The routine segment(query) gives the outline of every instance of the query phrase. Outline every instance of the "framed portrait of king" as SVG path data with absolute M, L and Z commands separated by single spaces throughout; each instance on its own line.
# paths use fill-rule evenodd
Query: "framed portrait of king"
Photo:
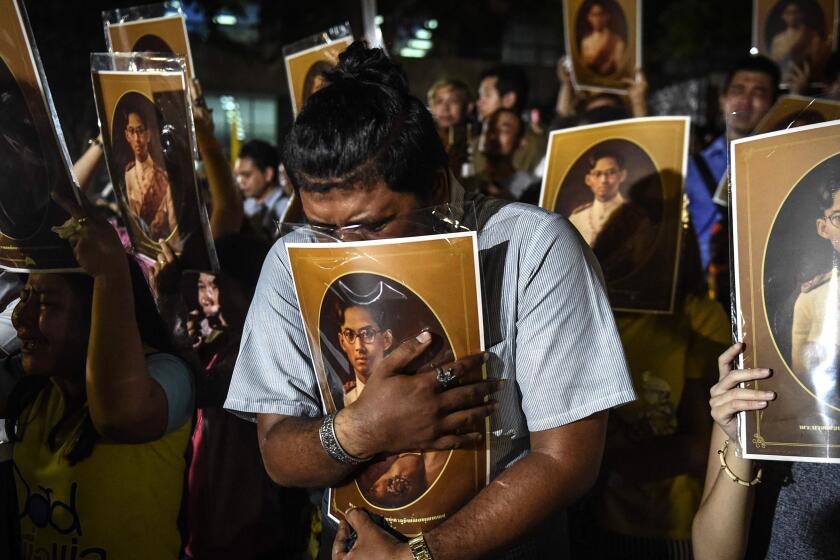
M 649 117 L 554 131 L 550 136 L 539 206 L 567 217 L 596 255 L 603 271 L 611 304 L 615 310 L 670 314 L 673 310 L 683 226 L 682 220 L 684 181 L 687 159 L 689 119 L 685 117 Z
M 838 0 L 753 0 L 753 26 L 752 37 L 753 47 L 760 53 L 767 56 L 779 65 L 782 72 L 782 82 L 787 83 L 791 78 L 791 73 L 800 70 L 808 69 L 811 82 L 818 83 L 824 81 L 826 65 L 832 52 L 837 46 L 837 34 Z
M 16 271 L 65 271 L 78 269 L 70 244 L 55 233 L 52 228 L 62 225 L 70 216 L 54 201 L 62 199 L 80 202 L 79 191 L 46 80 L 23 5 L 19 0 L 0 0 L 0 268 Z
M 572 78 L 576 88 L 582 90 L 625 93 L 629 86 L 626 80 L 634 80 L 636 70 L 642 67 L 642 0 L 564 0 L 563 4 L 566 51 L 572 62 Z
M 183 59 L 157 59 L 135 54 L 92 54 L 92 78 L 108 168 L 133 245 L 139 253 L 153 259 L 160 251 L 159 240 L 165 240 L 182 257 L 185 268 L 192 270 L 217 270 L 217 264 L 208 222 L 206 206 L 199 195 L 195 173 L 195 146 Z M 180 71 L 147 68 L 143 71 L 103 70 L 102 67 L 120 68 L 128 66 L 131 60 L 141 64 L 160 64 L 170 66 L 180 60 Z
M 342 243 L 286 243 L 289 261 L 325 414 L 333 413 L 359 399 L 378 363 L 403 342 L 425 331 L 431 334 L 431 345 L 407 367 L 409 373 L 423 371 L 483 351 L 483 331 L 476 233 L 466 232 L 389 240 Z M 329 517 L 338 522 L 348 507 L 357 506 L 384 517 L 393 529 L 409 537 L 430 530 L 463 506 L 489 482 L 489 431 L 483 441 L 453 451 L 417 450 L 377 457 L 347 484 L 329 490 Z
M 184 57 L 188 79 L 195 77 L 191 51 L 185 17 L 180 12 L 180 3 L 175 2 L 176 13 L 172 13 L 172 7 L 164 4 L 143 6 L 103 12 L 103 18 L 106 40 L 110 52 L 141 52 L 165 54 Z
M 284 57 L 291 102 L 294 116 L 298 113 L 310 96 L 324 85 L 323 73 L 332 68 L 338 63 L 338 57 L 353 41 L 353 37 L 349 35 L 344 35 L 334 38 L 325 32 L 284 48 Z M 316 43 L 311 46 L 304 46 L 312 43 Z M 337 26 L 339 30 L 344 26 Z
M 840 120 L 740 139 L 731 144 L 732 172 L 731 197 L 735 299 L 733 305 L 737 337 L 748 345 L 739 365 L 744 368 L 771 368 L 774 373 L 769 379 L 747 383 L 748 388 L 775 391 L 776 397 L 765 409 L 742 413 L 738 419 L 741 444 L 747 458 L 805 461 L 840 462 L 840 361 L 840 284 L 838 274 L 840 263 L 840 176 Z

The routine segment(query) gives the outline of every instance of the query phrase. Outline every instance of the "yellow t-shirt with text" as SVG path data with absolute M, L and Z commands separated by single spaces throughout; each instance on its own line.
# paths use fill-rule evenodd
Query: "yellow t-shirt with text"
M 178 559 L 181 548 L 181 537 L 176 525 L 181 503 L 185 466 L 185 451 L 190 435 L 192 422 L 188 420 L 181 426 L 153 442 L 138 444 L 113 443 L 99 438 L 90 456 L 71 466 L 65 456 L 74 437 L 68 437 L 55 452 L 48 445 L 49 432 L 63 416 L 65 405 L 64 396 L 56 382 L 52 381 L 20 418 L 23 437 L 14 447 L 14 465 L 20 515 L 23 558 L 27 560 L 79 559 L 86 560 Z M 80 420 L 72 431 L 74 435 L 81 425 Z

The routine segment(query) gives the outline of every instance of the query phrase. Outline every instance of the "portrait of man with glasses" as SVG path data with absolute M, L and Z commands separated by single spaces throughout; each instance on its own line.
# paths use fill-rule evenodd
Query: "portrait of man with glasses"
M 650 255 L 656 235 L 656 230 L 646 212 L 635 203 L 628 194 L 633 185 L 628 185 L 628 170 L 625 163 L 625 158 L 619 149 L 596 146 L 588 156 L 584 156 L 587 170 L 584 176 L 584 183 L 592 195 L 592 200 L 574 209 L 569 216 L 570 221 L 593 250 L 598 259 L 608 283 L 634 273 Z
M 840 156 L 834 156 L 821 165 L 823 173 L 818 188 L 819 210 L 816 216 L 816 232 L 819 237 L 827 241 L 832 248 L 830 266 L 827 270 L 823 267 L 823 271 L 802 284 L 794 304 L 791 338 L 791 354 L 792 368 L 797 374 L 804 375 L 818 371 L 836 373 L 838 351 L 840 344 L 837 334 L 837 315 L 840 304 L 840 290 L 838 286 L 838 265 L 840 261 L 840 199 L 837 195 L 840 190 Z M 836 390 L 830 392 L 836 395 Z
M 619 153 L 604 150 L 593 153 L 588 159 L 589 168 L 584 180 L 586 185 L 591 191 L 593 195 L 593 201 L 579 207 L 572 212 L 570 220 L 591 247 L 595 245 L 598 236 L 614 212 L 628 201 L 621 192 L 621 188 L 628 176 L 623 159 Z
M 146 236 L 151 240 L 168 239 L 177 227 L 177 216 L 175 211 L 168 173 L 162 163 L 155 160 L 153 145 L 150 127 L 154 112 L 151 102 L 144 99 L 149 107 L 143 107 L 141 102 L 128 104 L 125 110 L 124 138 L 131 150 L 132 157 L 125 165 L 124 178 L 128 205 Z
M 357 400 L 367 381 L 370 373 L 391 347 L 393 340 L 392 331 L 383 325 L 385 316 L 384 309 L 375 303 L 365 304 L 358 304 L 342 300 L 337 306 L 338 318 L 340 327 L 338 335 L 340 346 L 348 361 L 354 377 L 344 383 L 344 407 Z

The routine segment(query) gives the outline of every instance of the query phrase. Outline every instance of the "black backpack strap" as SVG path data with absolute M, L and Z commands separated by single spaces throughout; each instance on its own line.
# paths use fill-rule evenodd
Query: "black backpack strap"
M 699 153 L 692 157 L 695 164 L 709 192 L 710 196 L 714 197 L 715 192 L 717 191 L 718 183 L 713 174 L 706 161 L 702 156 L 703 155 Z

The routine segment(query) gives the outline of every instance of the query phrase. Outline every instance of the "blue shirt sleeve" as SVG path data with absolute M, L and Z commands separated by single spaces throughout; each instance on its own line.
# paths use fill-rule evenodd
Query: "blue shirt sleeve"
M 168 408 L 166 433 L 170 433 L 179 428 L 192 417 L 195 405 L 195 386 L 193 377 L 189 369 L 184 362 L 172 355 L 163 353 L 154 353 L 146 356 L 146 365 L 150 375 L 162 388 L 167 398 Z
M 720 221 L 721 217 L 719 210 L 713 201 L 707 186 L 693 159 L 690 159 L 686 178 L 685 189 L 689 204 L 688 208 L 699 246 L 703 269 L 706 270 L 710 262 L 711 256 L 711 236 L 714 225 Z

